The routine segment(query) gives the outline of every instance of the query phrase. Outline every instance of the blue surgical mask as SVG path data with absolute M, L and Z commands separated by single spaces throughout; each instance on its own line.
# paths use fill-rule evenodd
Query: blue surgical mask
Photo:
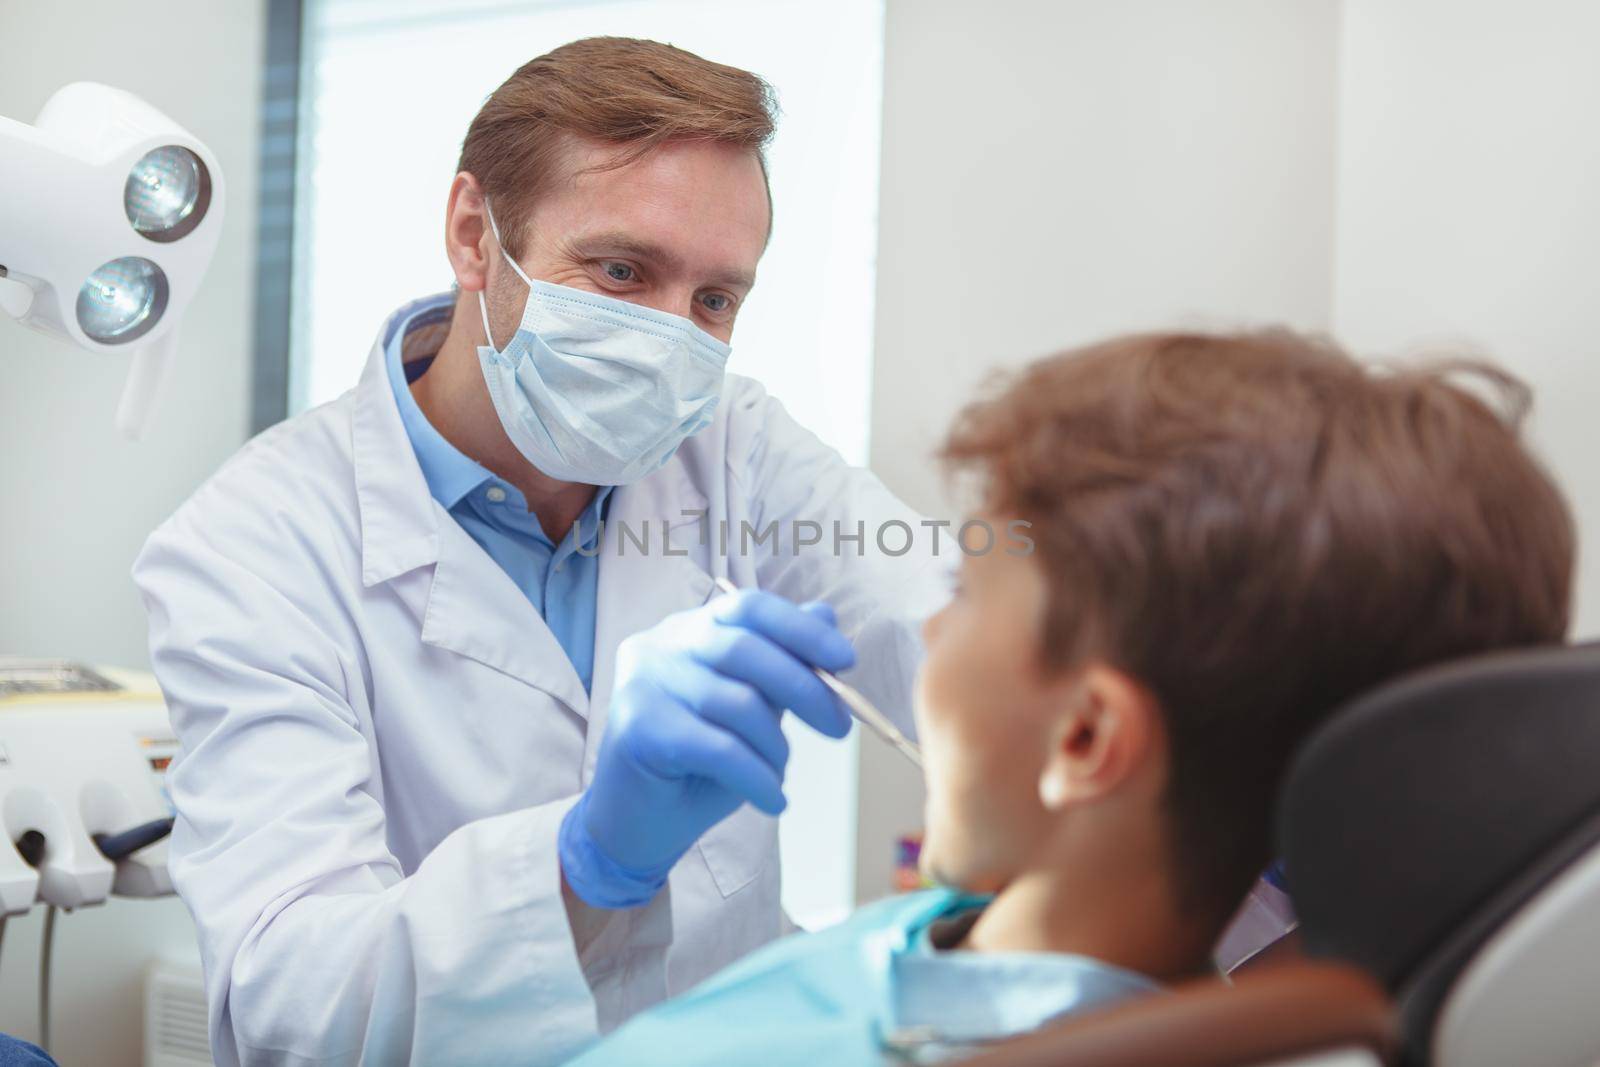
M 710 424 L 721 393 L 730 346 L 710 336 L 685 318 L 591 292 L 531 279 L 500 245 L 502 256 L 529 288 L 520 326 L 504 347 L 496 349 L 482 290 L 478 295 L 489 345 L 478 347 L 479 360 L 495 410 L 509 438 L 527 460 L 544 473 L 559 480 L 597 485 L 633 483 L 662 466 L 686 438 Z M 490 212 L 490 225 L 499 244 L 499 231 Z

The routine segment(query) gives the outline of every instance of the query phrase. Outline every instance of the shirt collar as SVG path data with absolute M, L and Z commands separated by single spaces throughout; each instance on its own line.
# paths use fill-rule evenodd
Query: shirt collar
M 443 337 L 442 327 L 446 329 L 453 313 L 453 296 L 447 293 L 418 301 L 391 321 L 390 331 L 384 341 L 387 372 L 402 422 L 431 494 L 446 510 L 450 510 L 474 489 L 494 477 L 487 469 L 458 450 L 433 427 L 416 402 L 410 389 L 405 367 L 408 362 L 433 358 Z
M 417 300 L 392 318 L 384 342 L 387 375 L 403 425 L 433 498 L 449 512 L 487 481 L 503 487 L 509 500 L 526 511 L 521 493 L 455 447 L 436 430 L 419 407 L 409 387 L 407 365 L 433 359 L 449 329 L 454 307 L 454 294 L 448 292 Z M 613 486 L 601 486 L 574 526 L 570 539 L 583 546 L 594 539 Z M 537 525 L 530 512 L 528 519 Z

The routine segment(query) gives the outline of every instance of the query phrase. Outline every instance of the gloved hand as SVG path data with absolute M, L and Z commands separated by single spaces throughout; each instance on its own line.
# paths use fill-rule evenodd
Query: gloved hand
M 747 802 L 774 816 L 786 807 L 781 784 L 790 749 L 779 724 L 785 708 L 825 735 L 843 738 L 852 723 L 846 711 L 809 667 L 840 671 L 854 664 L 854 652 L 826 604 L 797 605 L 773 594 L 748 590 L 672 616 L 621 643 L 617 654 L 616 684 L 592 782 L 560 825 L 559 856 L 568 886 L 587 904 L 606 909 L 646 904 L 661 889 L 672 866 L 706 830 Z

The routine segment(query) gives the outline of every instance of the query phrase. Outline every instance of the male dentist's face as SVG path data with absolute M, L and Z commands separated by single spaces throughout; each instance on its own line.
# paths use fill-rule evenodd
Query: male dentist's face
M 754 284 L 757 265 L 766 243 L 770 216 L 765 179 L 758 156 L 752 150 L 711 142 L 670 142 L 621 167 L 604 168 L 618 149 L 593 142 L 574 143 L 568 161 L 569 179 L 558 181 L 536 200 L 515 244 L 519 263 L 531 278 L 607 295 L 684 317 L 720 340 L 729 341 L 739 309 Z M 520 320 L 527 288 L 497 255 L 490 263 L 488 303 L 496 337 L 510 337 Z

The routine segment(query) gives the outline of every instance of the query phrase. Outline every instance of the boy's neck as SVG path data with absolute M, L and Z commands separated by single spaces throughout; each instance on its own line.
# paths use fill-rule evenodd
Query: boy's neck
M 1000 892 L 975 923 L 961 947 L 978 952 L 1052 952 L 1087 956 L 1167 983 L 1209 972 L 1214 932 L 1183 916 L 1173 899 L 1162 864 L 1141 862 L 1139 848 L 1120 848 L 1098 861 L 1081 855 L 1075 863 L 1042 864 L 1019 875 Z

